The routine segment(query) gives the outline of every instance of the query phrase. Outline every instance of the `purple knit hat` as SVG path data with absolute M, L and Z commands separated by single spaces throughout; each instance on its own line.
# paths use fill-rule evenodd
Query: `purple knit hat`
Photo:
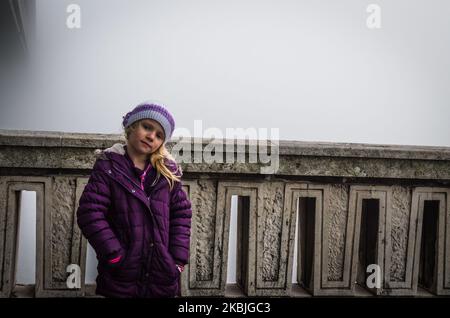
M 136 106 L 133 110 L 127 113 L 123 118 L 122 124 L 125 129 L 135 122 L 142 119 L 152 119 L 158 122 L 164 128 L 165 138 L 164 143 L 170 140 L 175 127 L 175 122 L 173 117 L 166 108 L 159 103 L 154 102 L 150 101 L 146 101 Z

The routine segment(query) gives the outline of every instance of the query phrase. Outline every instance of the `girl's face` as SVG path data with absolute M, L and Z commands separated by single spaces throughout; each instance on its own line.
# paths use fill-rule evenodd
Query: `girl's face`
M 161 146 L 163 142 L 165 137 L 163 128 L 157 121 L 150 119 L 144 119 L 139 121 L 135 129 L 130 132 L 128 140 L 128 144 L 138 153 L 143 155 L 147 155 L 151 154 L 157 150 Z

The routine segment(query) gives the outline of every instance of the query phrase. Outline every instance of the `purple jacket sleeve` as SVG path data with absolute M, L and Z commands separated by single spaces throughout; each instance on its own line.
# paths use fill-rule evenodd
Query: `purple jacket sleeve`
M 87 239 L 100 259 L 106 260 L 113 259 L 120 256 L 123 256 L 125 252 L 107 220 L 106 215 L 111 203 L 111 195 L 108 176 L 98 168 L 97 161 L 88 182 L 80 198 L 79 205 L 77 212 L 77 223 L 83 234 Z
M 172 189 L 170 197 L 170 215 L 169 238 L 169 250 L 176 263 L 183 266 L 189 262 L 189 249 L 190 243 L 191 221 L 192 216 L 191 203 L 187 197 L 187 193 L 183 190 L 181 182 L 175 182 L 174 188 Z

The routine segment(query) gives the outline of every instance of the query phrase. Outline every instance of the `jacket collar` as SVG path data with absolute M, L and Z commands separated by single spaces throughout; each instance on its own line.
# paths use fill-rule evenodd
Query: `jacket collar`
M 126 151 L 127 146 L 125 144 L 117 143 L 110 147 L 103 150 L 96 151 L 96 155 L 98 159 L 109 160 L 115 168 L 120 170 L 124 174 L 139 184 L 140 183 L 139 176 L 145 171 L 136 167 Z M 147 175 L 145 179 L 147 187 L 147 181 L 155 180 L 155 184 L 152 183 L 154 186 L 158 180 L 155 179 L 158 178 L 156 169 L 150 168 Z M 129 171 L 134 171 L 136 175 L 130 175 Z
M 112 146 L 101 151 L 100 151 L 98 156 L 102 159 L 108 159 L 112 161 L 122 169 L 125 171 L 132 170 L 136 169 L 136 171 L 143 171 L 135 166 L 131 158 L 127 152 L 127 147 L 125 144 L 117 143 Z
M 104 160 L 109 160 L 113 162 L 124 171 L 127 171 L 130 166 L 130 164 L 125 157 L 126 150 L 125 145 L 120 143 L 116 143 L 111 147 L 101 150 L 99 149 L 95 152 L 97 159 Z

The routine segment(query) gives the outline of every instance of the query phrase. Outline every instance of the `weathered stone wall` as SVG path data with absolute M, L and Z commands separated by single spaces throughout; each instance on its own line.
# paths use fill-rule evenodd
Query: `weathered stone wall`
M 186 296 L 227 296 L 226 284 L 232 196 L 239 196 L 238 223 L 238 283 L 244 294 L 267 296 L 300 296 L 295 290 L 302 289 L 313 295 L 359 295 L 362 287 L 356 284 L 366 258 L 381 266 L 382 287 L 369 290 L 375 295 L 418 295 L 423 291 L 419 277 L 425 201 L 432 200 L 438 202 L 436 235 L 434 283 L 423 288 L 434 295 L 450 295 L 450 148 L 295 142 L 280 141 L 279 146 L 279 170 L 273 175 L 260 174 L 262 163 L 182 163 L 184 188 L 191 199 L 193 214 L 190 263 L 182 275 L 182 293 Z M 95 160 L 94 150 L 124 141 L 121 136 L 17 131 L 0 131 L 0 296 L 9 297 L 15 284 L 14 273 L 17 246 L 18 198 L 22 190 L 36 191 L 37 201 L 37 250 L 35 295 L 39 297 L 92 295 L 93 287 L 82 284 L 81 289 L 68 289 L 66 285 L 66 266 L 79 263 L 84 281 L 87 243 L 76 226 L 75 211 Z M 301 236 L 297 268 L 298 284 L 292 283 L 296 224 L 300 199 L 314 199 L 302 208 L 311 222 L 299 226 Z M 192 146 L 192 158 L 200 153 L 193 145 L 194 139 L 182 142 Z M 376 213 L 377 224 L 364 221 Z M 376 210 L 367 208 L 368 201 L 377 203 Z M 244 152 L 248 155 L 251 150 L 247 145 Z M 169 149 L 176 144 L 176 140 L 169 144 Z M 311 273 L 300 275 L 303 270 Z

